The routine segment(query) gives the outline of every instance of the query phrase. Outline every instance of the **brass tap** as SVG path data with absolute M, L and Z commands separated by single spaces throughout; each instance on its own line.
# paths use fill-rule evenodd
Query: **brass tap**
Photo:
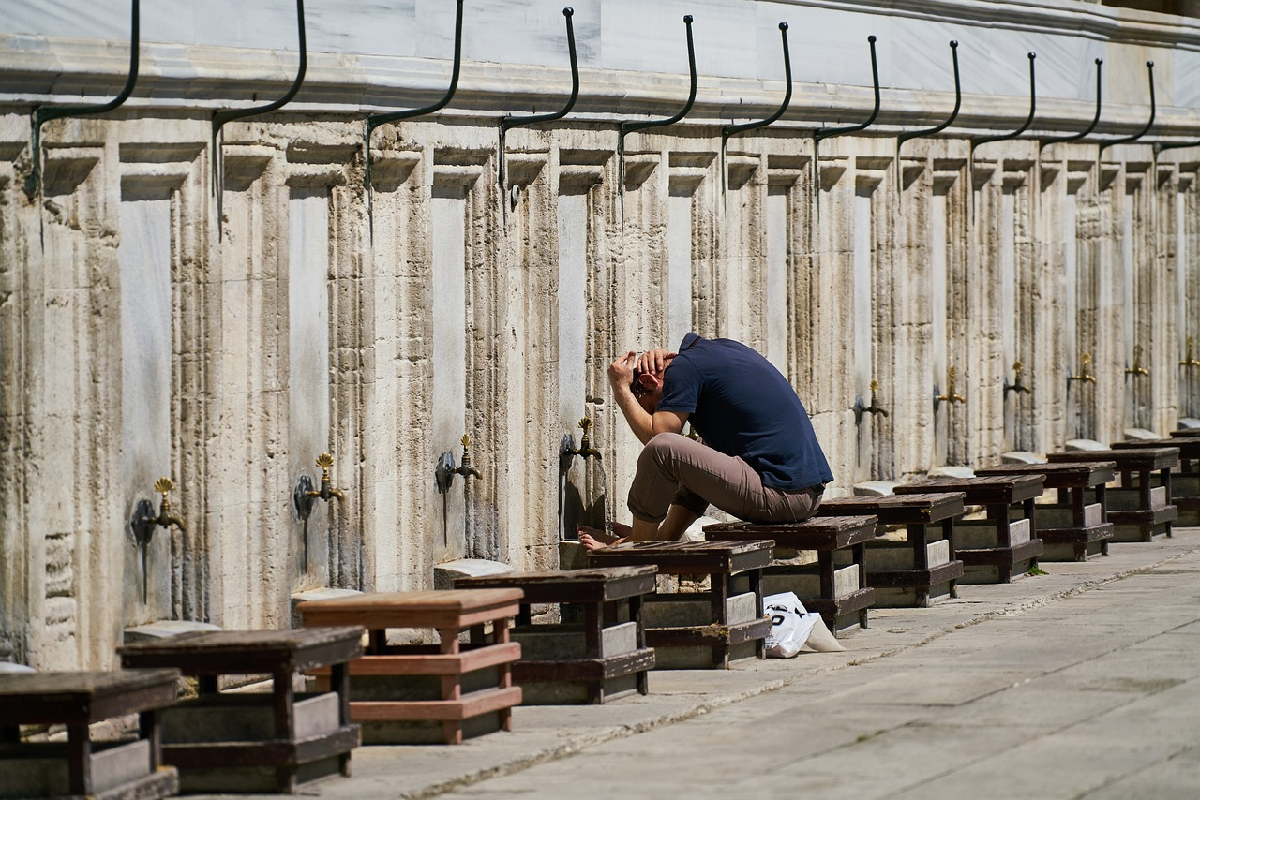
M 319 490 L 306 490 L 307 498 L 320 498 L 327 501 L 331 498 L 342 500 L 346 497 L 343 491 L 331 485 L 329 470 L 334 465 L 334 458 L 330 453 L 326 452 L 318 456 L 315 464 L 322 469 L 322 478 Z
M 1125 375 L 1140 375 L 1149 377 L 1149 373 L 1147 369 L 1140 367 L 1140 358 L 1142 351 L 1142 347 L 1134 344 L 1132 362 L 1132 368 L 1125 368 Z
M 583 430 L 580 445 L 577 449 L 573 449 L 571 438 L 566 447 L 562 442 L 562 455 L 573 455 L 585 457 L 593 457 L 598 460 L 602 460 L 601 452 L 591 446 L 590 432 L 593 422 L 589 415 L 585 415 L 578 422 L 578 426 Z
M 1081 375 L 1077 376 L 1067 376 L 1068 390 L 1073 381 L 1081 381 L 1096 384 L 1096 378 L 1088 373 L 1091 362 L 1091 354 L 1085 352 L 1081 358 Z
M 468 435 L 463 434 L 460 440 L 463 449 L 460 464 L 455 465 L 453 455 L 451 451 L 446 452 L 439 457 L 435 473 L 435 478 L 438 489 L 442 494 L 447 493 L 451 486 L 454 476 L 462 476 L 464 480 L 469 477 L 473 477 L 478 480 L 483 480 L 482 473 L 472 466 L 469 449 L 471 442 Z
M 864 413 L 869 413 L 887 418 L 889 414 L 887 410 L 877 405 L 877 396 L 878 384 L 876 380 L 870 381 L 870 397 L 871 401 L 869 406 L 863 405 L 860 396 L 857 399 L 854 406 L 855 418 L 855 423 L 860 425 L 862 417 Z
M 1006 378 L 1004 382 L 1004 393 L 1006 397 L 1009 392 L 1026 393 L 1030 393 L 1030 388 L 1022 384 L 1021 378 L 1024 365 L 1019 361 L 1012 362 L 1012 368 L 1014 372 L 1014 380 L 1012 384 Z
M 168 493 L 175 487 L 171 478 L 163 477 L 155 481 L 154 488 L 161 496 L 161 505 L 158 513 L 153 522 L 160 527 L 176 527 L 185 533 L 186 529 L 183 519 L 179 516 L 171 512 Z
M 1194 337 L 1188 336 L 1186 340 L 1186 356 L 1184 360 L 1178 363 L 1189 368 L 1198 368 L 1201 363 L 1193 358 L 1193 347 Z
M 453 471 L 464 478 L 474 477 L 478 480 L 483 480 L 482 473 L 471 465 L 471 460 L 469 450 L 470 444 L 470 440 L 467 434 L 463 434 L 460 441 L 463 448 L 460 465 Z
M 955 386 L 955 368 L 953 366 L 948 368 L 948 389 L 947 394 L 943 395 L 935 392 L 935 406 L 938 402 L 961 403 L 966 403 L 965 397 L 956 393 Z

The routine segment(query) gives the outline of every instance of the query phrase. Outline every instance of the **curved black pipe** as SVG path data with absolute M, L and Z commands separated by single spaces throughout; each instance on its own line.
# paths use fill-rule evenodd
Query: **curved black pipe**
M 523 117 L 509 116 L 503 117 L 501 121 L 501 130 L 538 123 L 557 120 L 567 115 L 576 102 L 579 91 L 579 79 L 576 43 L 572 21 L 574 11 L 573 7 L 564 7 L 562 12 L 565 17 L 572 81 L 572 90 L 569 98 L 565 105 L 558 111 L 551 113 Z
M 370 115 L 366 120 L 366 142 L 371 131 L 385 124 L 429 114 L 443 109 L 452 99 L 456 93 L 460 74 L 460 58 L 464 0 L 457 0 L 455 27 L 455 46 L 451 80 L 447 91 L 439 101 L 427 107 L 393 112 L 377 115 Z
M 1042 140 L 1041 152 L 1049 145 L 1057 143 L 1073 142 L 1081 140 L 1088 136 L 1098 124 L 1102 107 L 1102 71 L 1103 59 L 1095 58 L 1097 81 L 1096 108 L 1093 120 L 1085 130 L 1079 133 L 1066 137 L 1047 140 Z
M 448 89 L 440 100 L 425 108 L 398 111 L 367 117 L 364 137 L 365 149 L 365 188 L 368 207 L 370 236 L 373 228 L 373 206 L 371 190 L 371 134 L 373 130 L 385 124 L 418 117 L 436 112 L 444 108 L 456 94 L 460 73 L 461 40 L 463 21 L 463 8 L 464 0 L 457 0 L 455 27 L 455 46 L 451 79 Z
M 219 237 L 221 237 L 222 211 L 222 161 L 220 140 L 222 128 L 227 124 L 242 119 L 276 110 L 288 103 L 299 91 L 304 81 L 307 68 L 307 53 L 304 0 L 296 0 L 300 58 L 298 71 L 292 86 L 284 96 L 265 106 L 233 110 L 215 110 L 212 117 L 213 192 L 217 200 L 217 218 Z
M 630 133 L 654 127 L 668 126 L 677 123 L 688 114 L 695 102 L 697 91 L 697 77 L 696 60 L 692 25 L 694 20 L 693 15 L 685 15 L 683 18 L 686 28 L 690 75 L 690 91 L 686 104 L 678 113 L 666 119 L 646 121 L 623 121 L 620 128 L 618 148 L 619 154 L 622 153 L 625 136 Z
M 833 136 L 849 134 L 863 130 L 872 124 L 878 116 L 881 103 L 881 95 L 878 77 L 878 68 L 876 48 L 877 37 L 871 34 L 868 38 L 870 50 L 875 100 L 873 110 L 867 120 L 861 124 L 830 128 L 821 128 L 815 129 L 815 140 L 819 141 Z
M 1149 131 L 1154 122 L 1156 111 L 1156 105 L 1154 87 L 1154 62 L 1149 60 L 1146 64 L 1148 72 L 1150 99 L 1151 106 L 1149 118 L 1145 126 L 1137 133 L 1131 136 L 1119 139 L 1099 143 L 1099 153 L 1112 145 L 1129 143 L 1137 141 Z
M 53 119 L 109 112 L 119 107 L 128 99 L 136 85 L 139 69 L 140 47 L 140 0 L 132 0 L 131 15 L 130 65 L 124 89 L 108 103 L 97 105 L 48 106 L 37 106 L 32 113 L 32 147 L 33 171 L 29 179 L 35 185 L 28 191 L 32 195 L 41 182 L 40 129 L 43 124 Z
M 231 110 L 215 110 L 212 119 L 214 136 L 216 140 L 223 126 L 231 122 L 276 110 L 290 102 L 300 89 L 304 81 L 307 68 L 307 53 L 304 0 L 296 0 L 300 58 L 298 72 L 292 85 L 284 96 L 265 106 Z
M 905 141 L 938 133 L 950 125 L 957 117 L 961 104 L 961 88 L 958 64 L 958 41 L 950 40 L 950 47 L 952 52 L 953 70 L 955 85 L 955 102 L 953 110 L 948 119 L 941 124 L 932 128 L 904 133 L 897 136 L 896 147 L 898 152 Z
M 1034 62 L 1036 56 L 1035 52 L 1028 52 L 1030 89 L 1030 111 L 1024 124 L 1017 130 L 1007 134 L 972 139 L 970 153 L 980 145 L 990 142 L 1009 140 L 1017 138 L 1029 128 L 1034 118 L 1035 112 L 1035 85 Z
M 792 79 L 787 34 L 789 26 L 787 22 L 780 22 L 778 26 L 781 33 L 783 48 L 786 79 L 786 92 L 783 102 L 777 111 L 768 118 L 755 122 L 737 126 L 731 125 L 722 128 L 722 143 L 729 137 L 745 131 L 765 127 L 773 123 L 782 116 L 789 104 L 792 94 Z
M 1160 141 L 1153 143 L 1153 157 L 1158 157 L 1161 152 L 1165 150 L 1192 147 L 1196 147 L 1201 144 L 1199 139 L 1194 140 L 1165 143 Z

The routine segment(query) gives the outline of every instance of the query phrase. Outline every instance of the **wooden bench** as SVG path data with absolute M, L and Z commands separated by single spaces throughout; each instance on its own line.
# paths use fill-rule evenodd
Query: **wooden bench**
M 522 704 L 599 703 L 637 693 L 648 694 L 647 674 L 656 664 L 655 650 L 646 644 L 643 600 L 656 589 L 656 565 L 583 569 L 579 570 L 502 574 L 458 579 L 454 585 L 459 589 L 518 588 L 523 593 L 512 639 L 521 643 L 521 660 L 512 663 L 513 679 L 523 691 Z M 579 604 L 583 621 L 578 625 L 565 620 L 562 609 L 560 624 L 532 625 L 532 604 Z
M 160 712 L 164 761 L 178 767 L 183 792 L 296 791 L 297 782 L 337 772 L 349 777 L 351 752 L 359 743 L 359 727 L 349 720 L 347 662 L 360 656 L 360 629 L 324 629 L 216 631 L 190 633 L 171 638 L 117 647 L 124 668 L 172 667 L 199 679 L 199 695 Z M 219 674 L 269 674 L 274 682 L 271 694 L 250 692 L 218 693 Z M 295 695 L 292 676 L 322 666 L 333 666 L 335 689 L 331 692 Z
M 1114 542 L 1152 541 L 1152 532 L 1162 528 L 1166 536 L 1172 537 L 1172 524 L 1178 514 L 1178 508 L 1167 500 L 1171 494 L 1171 471 L 1178 464 L 1179 450 L 1172 447 L 1155 447 L 1085 451 L 1056 452 L 1047 454 L 1048 462 L 1108 462 L 1114 464 L 1121 477 L 1121 486 L 1109 488 L 1106 498 L 1106 520 L 1116 526 Z
M 1170 435 L 1173 437 L 1187 437 L 1200 438 L 1200 428 L 1196 428 L 1181 428 L 1173 430 Z
M 0 798 L 153 799 L 175 794 L 180 790 L 176 768 L 163 764 L 157 711 L 177 702 L 181 673 L 172 669 L 105 673 L 24 673 L 0 675 Z M 138 713 L 141 737 L 136 740 L 93 743 L 90 737 L 90 723 Z M 21 743 L 21 724 L 66 724 L 66 743 Z
M 1179 454 L 1179 469 L 1171 474 L 1170 483 L 1172 502 L 1178 509 L 1178 514 L 1172 525 L 1177 526 L 1199 526 L 1200 494 L 1200 442 L 1197 428 L 1194 436 L 1179 436 L 1180 431 L 1174 431 L 1173 438 L 1130 440 L 1113 443 L 1112 447 L 1118 449 L 1161 447 L 1177 447 Z
M 956 492 L 963 493 L 966 506 L 979 506 L 985 509 L 986 519 L 956 521 L 951 538 L 955 554 L 965 567 L 960 583 L 1010 583 L 1013 578 L 1026 572 L 1045 549 L 1043 542 L 1037 535 L 1035 516 L 1035 500 L 1043 493 L 1044 481 L 1043 475 L 1005 475 L 967 478 L 938 478 L 893 487 L 895 494 L 910 495 Z M 1014 519 L 1014 507 L 1021 504 L 1020 518 Z
M 773 543 L 770 539 L 745 542 L 635 542 L 611 546 L 588 553 L 591 568 L 654 564 L 659 574 L 696 578 L 709 575 L 710 591 L 705 593 L 650 593 L 645 602 L 646 642 L 656 650 L 656 669 L 727 669 L 731 660 L 752 656 L 764 658 L 764 641 L 769 633 L 772 618 L 764 615 L 762 599 L 762 571 L 771 562 Z
M 369 631 L 369 644 L 364 657 L 351 663 L 351 718 L 363 724 L 363 743 L 400 744 L 461 744 L 465 738 L 511 728 L 511 708 L 522 703 L 522 690 L 512 684 L 511 663 L 520 658 L 520 644 L 510 641 L 508 620 L 518 614 L 521 592 L 509 585 L 488 590 L 437 590 L 376 593 L 299 603 L 298 610 L 306 627 L 358 626 Z M 439 633 L 439 644 L 387 644 L 388 629 L 424 630 Z M 487 622 L 494 624 L 490 642 L 477 642 Z M 317 669 L 318 684 L 325 688 L 335 678 Z M 468 631 L 472 642 L 463 645 L 458 635 Z
M 791 566 L 774 563 L 763 572 L 763 595 L 790 591 L 796 593 L 807 611 L 820 614 L 832 632 L 858 625 L 866 629 L 868 622 L 868 610 L 875 602 L 875 591 L 866 583 L 862 544 L 875 537 L 876 516 L 870 515 L 813 518 L 799 523 L 775 524 L 734 523 L 704 526 L 704 533 L 708 541 L 769 539 L 775 542 L 774 556 L 776 560 L 780 549 L 817 551 L 817 566 Z M 847 553 L 848 560 L 836 557 Z
M 913 496 L 856 496 L 823 500 L 816 515 L 820 518 L 867 514 L 876 516 L 879 527 L 899 526 L 905 528 L 906 540 L 875 539 L 864 543 L 863 558 L 865 583 L 875 591 L 875 607 L 928 607 L 938 600 L 957 596 L 955 587 L 965 568 L 955 555 L 951 535 L 955 518 L 964 513 L 963 494 L 957 493 Z M 930 536 L 939 529 L 942 536 Z
M 1009 464 L 980 469 L 975 473 L 980 476 L 1043 475 L 1045 491 L 1056 491 L 1057 504 L 1037 504 L 1036 509 L 1036 534 L 1044 543 L 1042 561 L 1070 560 L 1082 561 L 1094 554 L 1107 555 L 1108 543 L 1115 533 L 1113 524 L 1106 521 L 1106 486 L 1116 478 L 1115 464 L 1103 462 L 1079 462 L 1075 463 Z

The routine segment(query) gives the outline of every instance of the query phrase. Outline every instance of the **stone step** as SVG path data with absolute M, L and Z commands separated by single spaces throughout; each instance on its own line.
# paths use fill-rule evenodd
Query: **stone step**
M 1043 505 L 1036 508 L 1036 514 L 1037 529 L 1063 528 L 1074 527 L 1072 508 L 1060 505 Z M 1085 526 L 1092 527 L 1103 524 L 1102 504 L 1098 503 L 1085 505 Z
M 269 692 L 239 692 L 202 695 L 157 712 L 164 745 L 176 745 L 268 741 L 276 739 L 274 694 Z M 339 706 L 336 692 L 327 692 L 295 694 L 293 713 L 296 738 L 325 735 L 339 728 Z
M 911 543 L 904 541 L 875 540 L 865 544 L 864 558 L 868 571 L 912 569 L 916 568 L 914 549 Z M 949 541 L 942 539 L 937 539 L 928 543 L 926 548 L 927 560 L 927 568 L 937 567 L 950 561 L 951 547 Z
M 764 571 L 762 590 L 764 596 L 793 591 L 800 600 L 808 600 L 820 598 L 820 574 L 816 565 L 789 567 L 772 567 Z M 834 599 L 841 599 L 859 589 L 859 566 L 855 564 L 834 571 Z
M 1116 487 L 1107 489 L 1106 498 L 1108 512 L 1117 511 L 1144 509 L 1142 499 L 1142 491 L 1140 487 Z M 1150 489 L 1150 508 L 1156 509 L 1166 506 L 1167 502 L 1164 486 L 1155 486 Z
M 0 759 L 0 798 L 44 798 L 67 796 L 70 790 L 66 743 L 23 744 L 20 755 Z M 130 742 L 94 743 L 89 759 L 87 795 L 99 794 L 150 776 L 150 744 L 145 739 Z
M 527 661 L 549 661 L 582 659 L 587 658 L 585 626 L 579 623 L 518 626 L 510 630 L 510 639 L 521 644 L 521 659 Z M 611 658 L 637 650 L 635 622 L 624 622 L 604 629 L 600 658 Z
M 643 611 L 647 628 L 668 628 L 711 625 L 712 619 L 712 605 L 709 593 L 676 593 L 649 596 L 645 597 Z M 757 596 L 753 593 L 747 592 L 728 596 L 726 609 L 727 625 L 733 625 L 757 619 Z
M 992 548 L 999 546 L 997 526 L 992 522 L 986 520 L 956 521 L 953 530 L 953 547 L 958 550 L 969 549 Z M 1009 524 L 1010 542 L 1006 545 L 1015 546 L 1030 541 L 1030 520 L 1023 519 Z M 938 541 L 942 536 L 942 529 L 938 526 L 928 528 L 928 535 Z

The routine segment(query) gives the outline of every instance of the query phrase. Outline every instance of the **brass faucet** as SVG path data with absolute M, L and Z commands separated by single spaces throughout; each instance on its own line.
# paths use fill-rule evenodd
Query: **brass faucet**
M 1198 368 L 1201 363 L 1193 358 L 1193 345 L 1194 339 L 1189 335 L 1186 340 L 1186 356 L 1184 360 L 1178 363 L 1189 368 Z
M 1125 375 L 1136 375 L 1149 376 L 1149 372 L 1147 369 L 1140 367 L 1140 358 L 1142 351 L 1142 347 L 1134 344 L 1132 362 L 1132 368 L 1125 368 Z
M 163 477 L 155 482 L 154 487 L 161 497 L 160 510 L 155 516 L 151 516 L 152 506 L 148 499 L 141 499 L 136 506 L 131 524 L 136 539 L 140 545 L 145 546 L 149 541 L 156 527 L 175 527 L 186 533 L 185 523 L 181 517 L 171 511 L 168 494 L 175 487 L 171 478 Z
M 578 422 L 578 426 L 583 430 L 580 445 L 577 449 L 573 448 L 571 437 L 566 436 L 562 442 L 561 450 L 562 458 L 569 456 L 593 457 L 597 460 L 602 460 L 601 452 L 595 448 L 591 447 L 590 432 L 593 423 L 589 415 L 585 415 Z
M 1022 384 L 1021 378 L 1024 365 L 1019 361 L 1012 362 L 1012 368 L 1014 372 L 1014 380 L 1011 385 L 1006 377 L 1004 383 L 1004 394 L 1006 397 L 1009 392 L 1026 393 L 1030 393 L 1030 388 Z
M 329 473 L 329 469 L 333 466 L 334 460 L 332 455 L 326 452 L 318 456 L 315 464 L 322 469 L 322 478 L 319 490 L 308 490 L 306 494 L 311 498 L 320 498 L 327 501 L 331 498 L 342 500 L 346 497 L 340 489 L 332 487 Z
M 344 500 L 346 496 L 342 490 L 332 486 L 329 471 L 334 463 L 334 458 L 330 453 L 326 452 L 319 455 L 316 460 L 316 465 L 322 469 L 322 476 L 319 489 L 313 489 L 313 483 L 308 475 L 301 475 L 293 491 L 293 503 L 299 518 L 305 522 L 309 516 L 312 506 L 317 498 L 327 501 L 331 499 Z
M 168 494 L 173 488 L 174 484 L 171 478 L 163 477 L 155 481 L 154 488 L 161 496 L 160 511 L 152 516 L 152 503 L 147 499 L 139 499 L 131 519 L 130 526 L 141 552 L 142 566 L 142 593 L 144 603 L 148 598 L 147 546 L 157 527 L 176 527 L 185 534 L 187 529 L 182 518 L 171 511 Z
M 855 417 L 855 424 L 860 425 L 864 413 L 869 413 L 887 418 L 889 414 L 887 410 L 877 405 L 877 396 L 878 384 L 876 380 L 870 381 L 870 394 L 871 402 L 869 406 L 864 406 L 861 401 L 861 396 L 857 397 L 854 407 Z
M 940 402 L 959 403 L 966 403 L 965 397 L 956 393 L 955 386 L 955 368 L 953 366 L 948 368 L 948 390 L 946 395 L 939 394 L 935 390 L 935 405 Z
M 1081 358 L 1081 375 L 1077 376 L 1069 375 L 1067 378 L 1068 390 L 1073 381 L 1082 381 L 1096 384 L 1096 378 L 1088 373 L 1091 362 L 1091 354 L 1085 352 Z
M 472 466 L 469 450 L 471 442 L 467 434 L 463 434 L 460 440 L 463 450 L 460 463 L 455 466 L 452 451 L 442 454 L 438 460 L 435 475 L 436 482 L 439 490 L 442 494 L 448 491 L 455 475 L 461 476 L 464 480 L 469 477 L 473 477 L 478 480 L 483 480 L 482 473 Z

